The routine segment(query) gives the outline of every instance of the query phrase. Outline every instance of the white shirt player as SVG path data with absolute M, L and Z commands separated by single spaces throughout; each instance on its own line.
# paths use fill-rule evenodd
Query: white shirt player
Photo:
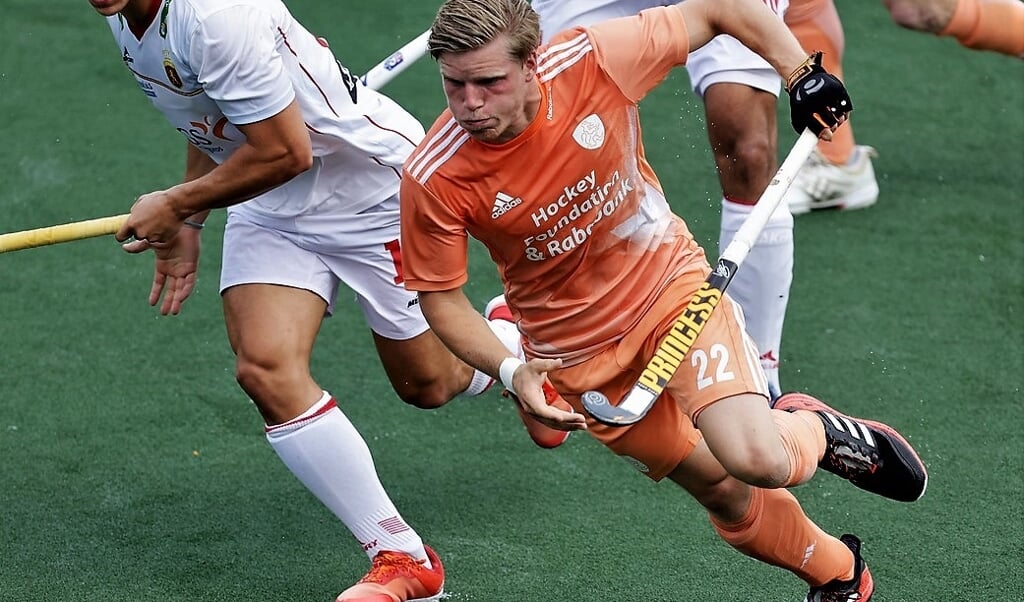
M 311 139 L 314 158 L 313 168 L 290 181 L 244 203 L 228 208 L 267 225 L 301 215 L 354 215 L 398 193 L 402 163 L 424 134 L 420 123 L 392 100 L 365 87 L 337 61 L 325 44 L 295 20 L 280 0 L 164 0 L 157 16 L 139 40 L 118 15 L 107 19 L 122 52 L 122 58 L 146 95 L 180 133 L 219 164 L 241 146 L 245 136 L 235 127 L 270 118 L 297 99 Z

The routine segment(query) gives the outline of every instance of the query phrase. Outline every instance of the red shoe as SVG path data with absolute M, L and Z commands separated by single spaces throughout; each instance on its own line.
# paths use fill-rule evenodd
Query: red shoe
M 487 320 L 502 320 L 510 322 L 514 322 L 514 318 L 510 309 L 505 299 L 504 295 L 499 295 L 491 299 L 485 306 L 484 315 Z
M 567 431 L 558 430 L 547 426 L 526 413 L 520 400 L 513 394 L 506 389 L 502 394 L 507 397 L 511 398 L 514 402 L 520 417 L 531 439 L 540 447 L 547 449 L 551 449 L 559 446 L 567 440 L 571 433 Z M 550 383 L 545 381 L 542 387 L 547 404 L 567 412 L 574 412 L 573 408 L 561 397 Z
M 506 389 L 502 394 L 513 399 L 520 417 L 533 441 L 539 446 L 546 449 L 558 447 L 568 439 L 570 432 L 551 428 L 543 424 L 527 414 L 518 398 Z M 490 300 L 485 308 L 484 314 L 487 320 L 502 320 L 513 322 L 514 318 L 503 294 Z M 547 403 L 567 412 L 573 412 L 572 408 L 557 392 L 550 383 L 544 382 L 543 389 Z
M 424 547 L 432 567 L 428 569 L 423 561 L 419 561 L 404 553 L 389 551 L 382 551 L 373 558 L 371 569 L 358 583 L 344 591 L 336 598 L 336 602 L 437 602 L 443 598 L 444 572 L 442 562 L 429 546 Z
M 802 410 L 814 412 L 825 426 L 826 451 L 818 466 L 845 479 L 859 488 L 897 501 L 912 502 L 921 498 L 926 491 L 928 478 L 926 467 L 910 443 L 894 428 L 883 423 L 854 417 L 838 412 L 813 396 L 801 393 L 787 393 L 776 399 L 771 406 L 775 409 L 791 412 Z

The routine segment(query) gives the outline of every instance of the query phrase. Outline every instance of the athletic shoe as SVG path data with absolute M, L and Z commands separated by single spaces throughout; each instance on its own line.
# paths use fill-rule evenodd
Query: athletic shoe
M 484 315 L 487 320 L 502 320 L 510 322 L 514 322 L 514 318 L 505 298 L 504 295 L 498 295 L 490 300 L 485 306 Z
M 801 393 L 787 393 L 778 398 L 772 408 L 791 412 L 801 410 L 816 412 L 825 427 L 826 451 L 818 466 L 844 478 L 862 489 L 894 500 L 908 502 L 916 501 L 924 495 L 927 485 L 927 472 L 925 466 L 911 445 L 893 428 L 882 423 L 855 418 L 838 412 L 814 397 Z
M 854 553 L 854 577 L 847 581 L 834 580 L 821 586 L 812 588 L 806 598 L 804 602 L 868 602 L 872 597 L 874 589 L 873 579 L 867 566 L 861 555 L 861 543 L 859 539 L 851 534 L 841 535 L 840 540 Z
M 568 439 L 570 432 L 554 429 L 545 425 L 526 413 L 519 399 L 509 391 L 505 390 L 502 395 L 512 398 L 521 419 L 532 440 L 539 446 L 546 449 L 558 447 Z M 515 321 L 503 294 L 490 300 L 485 308 L 484 314 L 486 319 L 491 320 Z M 543 389 L 547 403 L 568 412 L 573 411 L 571 407 L 557 392 L 550 383 L 544 382 Z
M 879 193 L 878 183 L 874 171 L 871 158 L 877 156 L 877 151 L 873 147 L 857 145 L 849 163 L 845 165 L 836 165 L 823 156 L 817 149 L 813 150 L 811 156 L 796 174 L 792 184 L 784 198 L 794 216 L 822 209 L 853 210 L 868 207 L 876 203 Z
M 511 398 L 514 402 L 520 417 L 531 439 L 540 447 L 550 449 L 560 446 L 568 439 L 571 433 L 567 431 L 558 430 L 545 425 L 527 413 L 518 397 L 506 389 L 502 395 Z M 547 404 L 567 412 L 574 412 L 573 408 L 561 397 L 550 383 L 545 381 L 542 386 Z
M 444 572 L 442 562 L 429 546 L 424 547 L 432 567 L 428 569 L 423 561 L 417 560 L 405 553 L 389 551 L 382 551 L 373 558 L 371 569 L 358 583 L 343 592 L 336 598 L 336 602 L 437 602 L 443 598 Z

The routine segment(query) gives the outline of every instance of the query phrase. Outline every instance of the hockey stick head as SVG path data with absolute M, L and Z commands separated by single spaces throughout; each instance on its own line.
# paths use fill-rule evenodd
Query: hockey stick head
M 641 413 L 634 413 L 621 406 L 612 405 L 606 396 L 598 391 L 591 390 L 583 393 L 580 400 L 587 412 L 597 421 L 610 426 L 626 426 L 634 424 L 644 418 L 650 407 L 644 408 Z

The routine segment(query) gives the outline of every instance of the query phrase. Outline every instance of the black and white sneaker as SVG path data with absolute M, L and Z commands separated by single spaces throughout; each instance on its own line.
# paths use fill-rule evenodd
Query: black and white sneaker
M 788 393 L 778 397 L 772 408 L 791 412 L 801 410 L 815 412 L 825 425 L 826 451 L 818 466 L 844 478 L 862 489 L 897 501 L 910 502 L 918 500 L 924 495 L 928 480 L 926 467 L 909 442 L 893 428 L 883 423 L 855 418 L 838 412 L 813 396 L 801 393 Z
M 840 541 L 850 548 L 854 557 L 854 577 L 847 581 L 834 580 L 821 586 L 812 588 L 805 599 L 805 602 L 868 602 L 872 597 L 874 590 L 873 579 L 867 566 L 860 553 L 861 543 L 859 539 L 852 535 L 847 534 L 840 537 Z

